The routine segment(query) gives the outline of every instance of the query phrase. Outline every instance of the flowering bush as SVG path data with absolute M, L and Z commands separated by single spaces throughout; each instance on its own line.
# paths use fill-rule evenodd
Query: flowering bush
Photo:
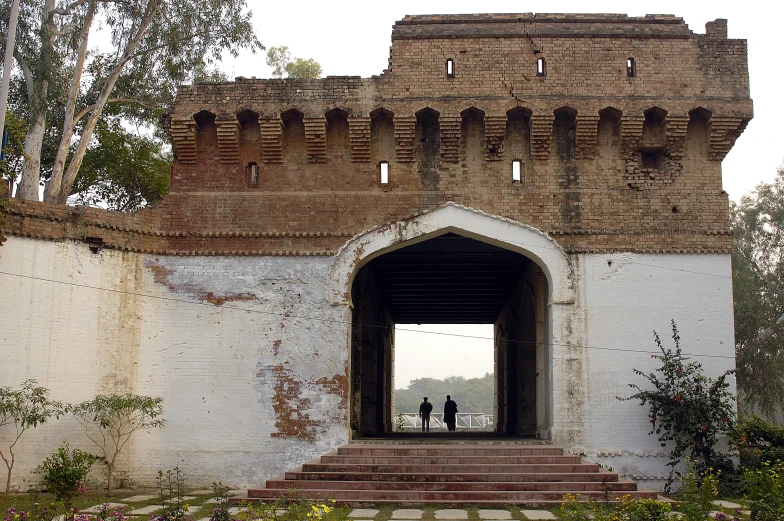
M 681 501 L 679 509 L 683 516 L 684 521 L 704 521 L 709 519 L 708 515 L 713 509 L 712 501 L 718 497 L 719 474 L 715 472 L 711 466 L 699 474 L 695 469 L 693 462 L 690 458 L 686 458 L 686 472 L 681 479 L 681 486 L 678 496 Z
M 622 496 L 613 496 L 614 502 L 610 503 L 609 501 L 600 503 L 594 501 L 582 502 L 580 494 L 566 494 L 560 508 L 562 521 L 661 521 L 666 519 L 671 509 L 668 504 L 647 498 L 635 499 L 629 494 Z
M 237 521 L 319 521 L 326 518 L 329 513 L 333 511 L 335 500 L 331 500 L 329 505 L 325 503 L 315 503 L 308 500 L 297 499 L 289 495 L 283 495 L 273 503 L 256 503 L 244 502 L 242 511 L 237 516 Z
M 75 521 L 127 521 L 129 517 L 124 511 L 126 507 L 114 507 L 113 509 L 109 503 L 104 503 L 96 514 L 92 515 L 85 513 L 80 513 L 75 516 Z
M 744 479 L 748 486 L 748 497 L 751 502 L 751 517 L 756 521 L 781 521 L 784 517 L 784 463 L 777 461 L 773 463 L 763 462 L 759 468 L 747 470 L 744 474 Z
M 668 442 L 674 442 L 668 464 L 672 468 L 665 490 L 670 491 L 677 473 L 676 468 L 683 456 L 690 456 L 699 471 L 704 471 L 722 457 L 713 450 L 722 435 L 732 430 L 734 423 L 734 397 L 726 380 L 735 371 L 728 371 L 715 379 L 704 377 L 700 362 L 690 362 L 681 352 L 679 331 L 673 320 L 672 325 L 672 336 L 675 346 L 674 350 L 664 348 L 658 334 L 654 331 L 654 339 L 661 353 L 650 356 L 660 361 L 661 365 L 654 373 L 646 374 L 636 368 L 633 372 L 647 379 L 654 389 L 646 391 L 636 384 L 629 384 L 637 393 L 621 400 L 639 400 L 641 406 L 649 406 L 650 434 L 656 434 L 662 447 L 667 446 Z

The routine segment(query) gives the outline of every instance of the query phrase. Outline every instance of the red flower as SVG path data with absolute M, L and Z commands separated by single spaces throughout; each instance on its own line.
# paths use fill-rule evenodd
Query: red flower
M 707 427 L 705 426 L 703 426 L 702 429 L 703 432 L 707 431 Z
M 725 422 L 725 424 L 728 420 L 729 419 L 725 417 L 724 419 L 723 417 L 723 422 Z
M 679 401 L 680 403 L 681 399 L 680 395 L 676 395 L 675 399 L 678 403 Z

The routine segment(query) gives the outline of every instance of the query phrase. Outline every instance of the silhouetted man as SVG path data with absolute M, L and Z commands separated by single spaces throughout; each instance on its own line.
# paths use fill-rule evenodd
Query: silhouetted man
M 456 415 L 458 411 L 457 407 L 456 402 L 452 400 L 450 395 L 447 395 L 447 399 L 444 405 L 444 421 L 447 426 L 449 431 L 456 431 Z
M 430 414 L 433 408 L 432 403 L 428 402 L 428 397 L 424 397 L 419 409 L 419 415 L 422 420 L 422 431 L 429 431 L 430 423 Z

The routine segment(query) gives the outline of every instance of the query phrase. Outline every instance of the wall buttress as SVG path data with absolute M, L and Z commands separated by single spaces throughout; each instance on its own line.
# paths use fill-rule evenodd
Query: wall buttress
M 689 116 L 672 116 L 668 115 L 665 121 L 666 125 L 667 150 L 672 158 L 677 161 L 681 161 L 684 155 L 686 138 L 689 120 Z
M 320 118 L 304 118 L 305 137 L 307 153 L 307 161 L 310 163 L 326 163 L 326 119 L 322 117 Z
M 180 163 L 189 164 L 196 164 L 196 129 L 195 124 L 192 118 L 184 119 L 172 119 L 170 126 L 170 132 L 175 155 Z
M 395 117 L 394 124 L 394 128 L 396 147 L 396 157 L 398 162 L 405 163 L 413 162 L 415 158 L 414 145 L 414 141 L 416 133 L 416 117 L 412 116 L 402 116 L 400 117 Z
M 445 162 L 452 163 L 458 163 L 460 154 L 459 152 L 460 144 L 462 118 L 459 116 L 442 116 L 439 121 L 441 136 L 441 144 L 440 149 L 442 158 Z
M 226 163 L 230 164 L 239 162 L 239 149 L 238 145 L 239 123 L 235 117 L 216 119 L 218 147 L 218 153 L 221 163 Z
M 579 113 L 576 117 L 576 156 L 578 159 L 589 160 L 594 159 L 596 151 L 598 131 L 598 124 L 600 117 L 598 113 L 592 114 L 587 114 Z
M 351 162 L 365 162 L 370 161 L 371 149 L 371 119 L 367 117 L 348 118 L 351 153 Z
M 486 116 L 484 117 L 485 133 L 485 160 L 492 161 L 502 160 L 504 156 L 504 141 L 506 133 L 507 115 L 499 116 Z
M 549 159 L 550 145 L 550 140 L 553 128 L 554 114 L 533 114 L 531 117 L 531 154 L 533 159 L 543 161 Z
M 266 163 L 283 163 L 283 158 L 282 125 L 282 121 L 278 118 L 267 119 L 259 118 L 262 147 L 262 160 Z
M 736 140 L 745 129 L 747 121 L 742 118 L 734 117 L 712 117 L 710 120 L 710 127 L 709 150 L 708 159 L 715 161 L 722 161 L 734 144 Z
M 623 157 L 629 159 L 634 158 L 637 154 L 642 136 L 642 130 L 645 119 L 644 115 L 630 115 L 624 114 L 621 121 L 621 145 Z

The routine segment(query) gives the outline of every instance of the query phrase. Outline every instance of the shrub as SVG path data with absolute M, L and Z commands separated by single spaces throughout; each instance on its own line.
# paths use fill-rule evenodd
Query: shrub
M 740 458 L 741 466 L 745 468 L 761 468 L 763 462 L 771 463 L 780 460 L 784 461 L 784 426 L 769 422 L 755 415 L 740 419 L 733 433 L 733 444 L 737 448 Z
M 784 463 L 779 461 L 772 463 L 762 462 L 760 468 L 747 470 L 743 475 L 748 487 L 748 498 L 751 503 L 751 518 L 757 521 L 781 521 L 784 517 Z
M 686 472 L 681 479 L 681 488 L 678 494 L 681 503 L 679 509 L 685 521 L 704 521 L 709 519 L 708 515 L 713 509 L 712 501 L 718 497 L 718 485 L 719 479 L 711 466 L 701 473 L 697 472 L 691 459 L 686 458 Z
M 634 499 L 628 494 L 622 496 L 611 496 L 616 502 L 581 502 L 581 494 L 566 494 L 560 508 L 562 521 L 661 521 L 666 519 L 671 509 L 669 504 L 646 498 Z
M 671 325 L 675 349 L 665 349 L 657 333 L 654 330 L 654 340 L 661 354 L 650 355 L 661 363 L 654 373 L 646 374 L 635 368 L 634 373 L 647 379 L 654 389 L 646 390 L 633 383 L 628 385 L 637 391 L 634 395 L 620 400 L 638 400 L 641 406 L 649 406 L 650 434 L 656 434 L 663 448 L 670 442 L 674 442 L 668 464 L 672 468 L 665 490 L 669 491 L 677 473 L 676 469 L 683 456 L 688 456 L 700 472 L 711 466 L 719 456 L 714 449 L 722 435 L 732 430 L 734 423 L 734 397 L 726 380 L 734 371 L 727 371 L 715 379 L 704 377 L 700 362 L 691 362 L 682 354 L 678 329 L 674 321 Z
M 94 457 L 78 448 L 71 450 L 66 439 L 56 452 L 47 457 L 40 466 L 42 477 L 42 482 L 47 488 L 49 492 L 53 493 L 57 501 L 62 502 L 65 511 L 70 513 L 73 499 L 85 491 L 83 484 L 94 461 Z

